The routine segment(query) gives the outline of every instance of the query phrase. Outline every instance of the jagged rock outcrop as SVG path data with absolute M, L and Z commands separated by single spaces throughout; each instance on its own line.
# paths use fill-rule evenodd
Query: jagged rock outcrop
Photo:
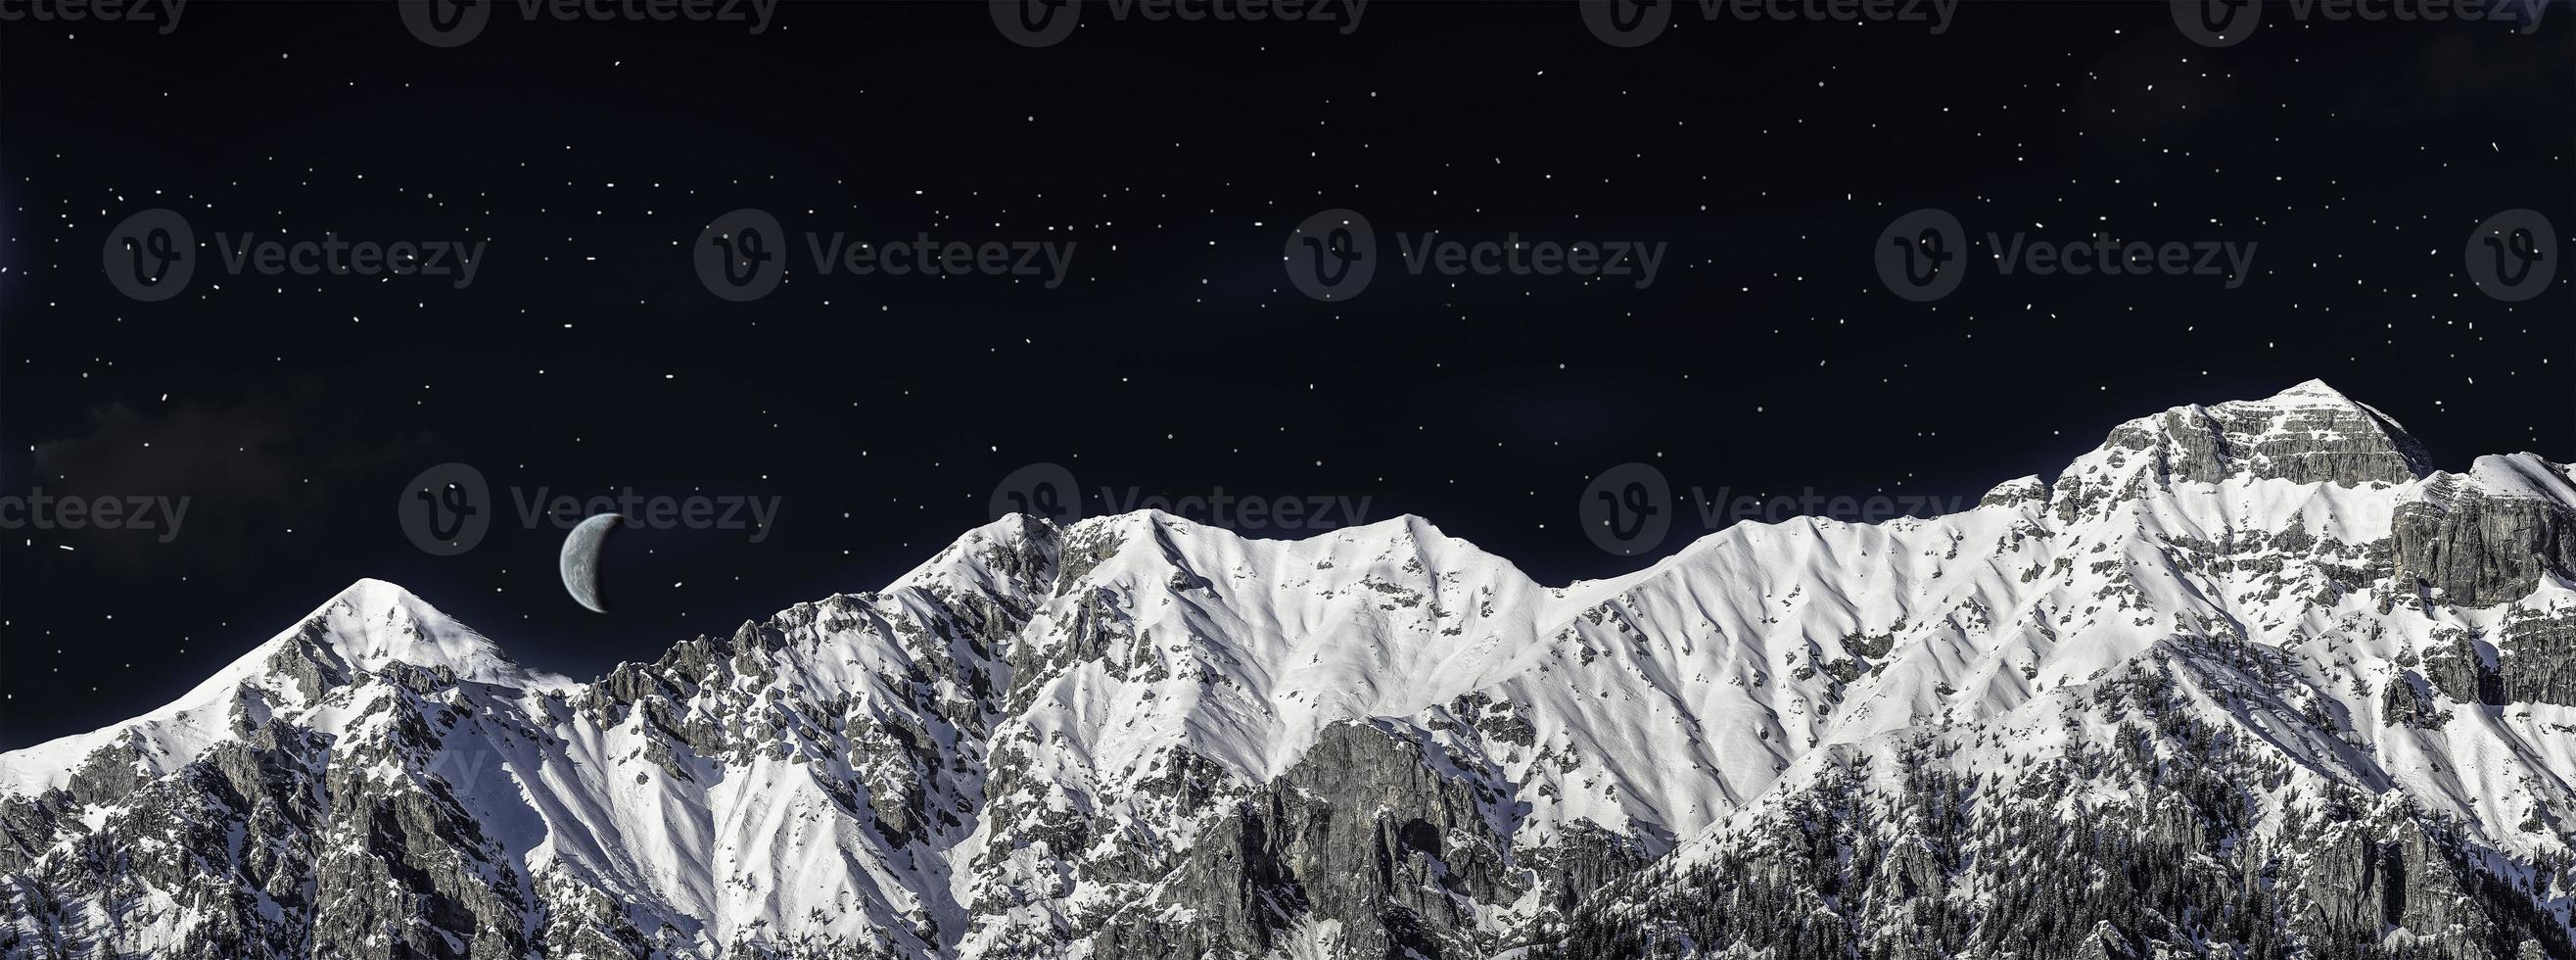
M 1090 940 L 1097 956 L 1151 958 L 1260 955 L 1284 948 L 1304 930 L 1324 930 L 1337 956 L 1485 956 L 1500 948 L 1478 916 L 1507 909 L 1537 881 L 1535 873 L 1512 861 L 1508 834 L 1495 829 L 1514 814 L 1515 801 L 1476 775 L 1423 755 L 1424 746 L 1399 733 L 1363 724 L 1329 725 L 1297 765 L 1242 800 L 1206 830 L 1149 902 L 1113 918 Z M 1178 909 L 1190 917 L 1184 924 L 1163 921 Z
M 2390 927 L 2408 930 L 2416 946 L 2429 954 L 2467 960 L 2497 955 L 2497 927 L 2481 897 L 2485 892 L 2455 860 L 2457 854 L 2432 836 L 2422 824 L 2408 818 L 2390 826 L 2355 822 L 2338 824 L 2321 832 L 2299 880 L 2301 891 L 2310 904 L 2299 916 L 2300 925 L 2319 941 L 2363 949 L 2378 943 Z
M 2525 608 L 2512 611 L 2504 621 L 2496 681 L 2501 702 L 2576 706 L 2576 612 L 2561 610 L 2553 615 L 2537 609 Z
M 2350 401 L 2320 381 L 2308 381 L 2266 401 L 2179 408 L 2149 422 L 2135 422 L 2114 433 L 2107 446 L 2139 452 L 2153 458 L 2159 478 L 2174 482 L 2215 483 L 2234 477 L 2345 485 L 2412 482 L 2430 471 L 2430 458 L 2420 444 L 2377 410 Z
M 2399 503 L 2392 522 L 2398 573 L 2404 582 L 2419 585 L 2444 602 L 2473 608 L 2514 601 L 2530 593 L 2546 574 L 2568 577 L 2576 568 L 2576 513 L 2565 498 L 2570 488 L 2564 468 L 2527 455 L 2512 457 L 2482 457 L 2468 475 L 2436 474 L 2422 485 L 2420 497 Z
M 2044 507 L 2050 495 L 2049 487 L 2038 476 L 2027 476 L 1997 485 L 1981 497 L 1978 506 L 1983 507 L 1995 507 L 2018 508 L 2025 506 Z
M 2480 642 L 2466 630 L 2447 630 L 2435 632 L 2422 657 L 2425 673 L 2433 687 L 2454 702 L 2494 706 L 2510 702 L 2504 681 L 2495 663 L 2497 657 L 2488 645 Z M 2553 653 L 2537 650 L 2525 662 L 2534 663 L 2559 659 Z

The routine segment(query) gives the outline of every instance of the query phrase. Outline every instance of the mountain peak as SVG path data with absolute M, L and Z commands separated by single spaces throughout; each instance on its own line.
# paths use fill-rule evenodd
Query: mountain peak
M 2321 380 L 2310 379 L 2259 400 L 2228 401 L 2206 406 L 2193 403 L 2129 421 L 2114 429 L 2101 447 L 2069 467 L 2066 476 L 2125 477 L 2143 465 L 2154 469 L 2159 480 L 2210 483 L 2233 477 L 2287 480 L 2298 483 L 2326 482 L 2347 486 L 2369 483 L 2405 483 L 2429 475 L 2433 468 L 2426 450 L 2392 418 L 2341 393 Z
M 360 611 L 389 613 L 415 606 L 427 607 L 426 602 L 400 585 L 387 581 L 370 577 L 361 577 L 337 593 L 317 611 L 334 606 L 344 606 Z
M 329 648 L 352 667 L 374 673 L 396 662 L 450 671 L 463 680 L 515 687 L 538 688 L 570 685 L 571 680 L 523 669 L 496 644 L 397 584 L 374 578 L 360 578 L 314 610 L 270 645 L 299 636 Z
M 63 737 L 0 756 L 0 793 L 36 794 L 69 785 L 92 753 L 119 742 L 149 748 L 114 761 L 152 778 L 165 774 L 231 735 L 243 693 L 254 689 L 290 702 L 312 703 L 326 688 L 346 682 L 345 669 L 381 672 L 396 662 L 445 670 L 461 679 L 525 690 L 563 689 L 575 685 L 570 679 L 518 666 L 493 643 L 394 583 L 363 577 L 332 596 L 292 626 L 267 639 L 166 705 L 117 725 Z
M 2293 385 L 2263 399 L 2221 402 L 2214 409 L 2241 411 L 2328 411 L 2352 416 L 2354 425 L 2365 426 L 2395 446 L 2416 446 L 2416 441 L 2397 421 L 2373 407 L 2355 400 L 2320 379 L 2312 379 Z
M 2242 401 L 2250 403 L 2271 404 L 2293 404 L 2308 401 L 2322 401 L 2346 405 L 2360 406 L 2347 396 L 2321 379 L 2313 378 L 2284 389 L 2262 401 Z

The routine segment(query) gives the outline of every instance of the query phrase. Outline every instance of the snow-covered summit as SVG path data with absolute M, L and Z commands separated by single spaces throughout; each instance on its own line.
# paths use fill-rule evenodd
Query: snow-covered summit
M 2507 455 L 2484 455 L 2477 458 L 2465 476 L 2466 483 L 2489 496 L 2576 505 L 2576 480 L 2572 480 L 2567 465 L 2553 463 L 2532 453 L 2525 452 Z M 2446 472 L 2436 477 L 2450 477 Z
M 2214 483 L 2233 477 L 2288 480 L 2295 483 L 2328 482 L 2344 485 L 2405 483 L 2431 472 L 2431 459 L 2420 444 L 2391 418 L 2338 392 L 2321 381 L 2311 380 L 2261 400 L 2178 406 L 2156 415 L 2129 420 L 2114 429 L 2101 447 L 2075 461 L 2060 479 L 2061 491 L 2071 479 L 2083 484 L 2119 483 L 2142 474 L 2152 482 Z
M 0 756 L 0 793 L 33 793 L 64 785 L 90 753 L 113 743 L 136 743 L 157 773 L 184 763 L 209 746 L 236 735 L 245 702 L 313 703 L 356 672 L 380 672 L 398 663 L 447 673 L 459 680 L 533 692 L 570 688 L 574 680 L 517 665 L 493 643 L 399 586 L 382 580 L 362 577 L 291 626 L 254 647 L 172 702 L 119 725 L 64 737 Z
M 451 672 L 460 679 L 515 688 L 555 688 L 573 685 L 570 679 L 521 667 L 492 641 L 450 617 L 402 587 L 383 580 L 362 577 L 299 621 L 299 628 L 271 641 L 271 646 L 293 635 L 323 642 L 354 670 L 378 671 L 395 662 Z

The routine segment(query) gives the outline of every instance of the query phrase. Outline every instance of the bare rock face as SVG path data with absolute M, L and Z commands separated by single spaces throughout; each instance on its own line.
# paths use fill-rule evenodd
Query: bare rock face
M 2424 672 L 2433 687 L 2452 701 L 2465 704 L 2500 705 L 2510 702 L 2503 679 L 2493 662 L 2492 648 L 2476 639 L 2467 631 L 2454 629 L 2437 633 L 2436 642 L 2423 653 Z
M 2339 824 L 2322 832 L 2299 879 L 2309 905 L 2299 922 L 2316 940 L 2358 948 L 2377 944 L 2390 927 L 2406 929 L 2423 955 L 2469 960 L 2491 956 L 2490 947 L 2497 942 L 2497 924 L 2488 911 L 2480 879 L 2459 865 L 2457 853 L 2415 821 L 2407 820 L 2378 828 L 2362 822 Z
M 1252 793 L 1202 836 L 1152 901 L 1093 937 L 1097 957 L 1148 958 L 1255 956 L 1283 949 L 1299 928 L 1329 931 L 1335 956 L 1483 957 L 1502 948 L 1480 915 L 1506 909 L 1540 881 L 1540 874 L 1512 860 L 1509 835 L 1498 831 L 1513 819 L 1517 805 L 1507 790 L 1424 752 L 1442 749 L 1372 724 L 1346 723 L 1326 727 L 1311 750 L 1284 775 Z M 1188 923 L 1165 922 L 1172 907 L 1187 907 Z
M 2160 456 L 2163 475 L 2177 481 L 2213 483 L 2238 475 L 2303 483 L 2404 483 L 2430 472 L 2430 459 L 2419 443 L 2379 412 L 2345 398 L 2320 382 L 2310 381 L 2267 400 L 2178 409 L 2164 414 L 2154 435 L 2134 430 L 2131 440 Z
M 91 898 L 106 902 L 140 902 L 153 890 L 175 891 L 172 899 L 195 906 L 191 935 L 165 952 L 189 960 L 279 955 L 301 945 L 318 903 L 310 892 L 319 853 L 314 840 L 327 816 L 317 770 L 324 745 L 276 728 L 241 743 L 224 745 L 175 775 L 128 790 L 101 793 L 99 779 L 86 778 L 39 797 L 0 802 L 0 871 L 29 879 L 46 894 L 18 908 L 31 913 Z M 77 932 L 50 941 L 12 945 L 0 934 L 0 955 L 43 957 L 69 951 L 81 941 Z M 124 809 L 90 829 L 79 814 L 85 809 L 111 803 Z M 77 838 L 68 854 L 45 850 L 44 840 L 67 835 Z M 157 920 L 148 911 L 134 922 Z
M 2027 476 L 1995 486 L 1980 498 L 1979 507 L 1999 506 L 2009 508 L 2019 508 L 2024 507 L 2043 508 L 2047 505 L 2050 494 L 2049 488 L 2038 476 Z
M 2528 494 L 2525 483 L 2567 483 L 2556 467 L 2530 457 L 2487 457 L 2468 475 L 2437 474 L 2426 481 L 2420 499 L 2398 505 L 2391 523 L 2400 582 L 2420 587 L 2442 602 L 2467 607 L 2482 607 L 2519 600 L 2531 593 L 2543 575 L 2576 576 L 2576 518 L 2561 500 Z
M 2503 628 L 2497 681 L 2502 702 L 2576 706 L 2576 610 L 2551 615 L 2535 610 L 2518 610 L 2508 616 Z
M 2410 674 L 2388 678 L 2382 687 L 2381 706 L 2381 719 L 2384 724 L 2405 726 L 2420 729 L 2437 728 L 2450 720 L 2450 714 L 2440 710 L 2431 696 L 2417 685 L 2416 681 Z
M 2393 420 L 2317 381 L 2308 381 L 2266 399 L 2176 407 L 2158 415 L 2130 420 L 2116 427 L 2094 453 L 2080 459 L 2055 481 L 2046 498 L 2058 520 L 2069 523 L 2176 485 L 2215 484 L 2231 481 L 2278 480 L 2299 484 L 2324 483 L 2346 486 L 2409 484 L 2432 472 L 2430 454 Z M 2024 493 L 1997 488 L 2010 499 L 2027 499 Z
M 141 782 L 105 774 L 142 768 L 143 748 L 131 744 L 92 756 L 91 773 L 49 793 L 0 806 L 0 819 L 19 840 L 0 859 L 41 875 L 46 887 L 148 904 L 155 889 L 188 908 L 185 931 L 159 955 L 211 959 L 293 954 L 499 959 L 525 957 L 527 898 L 519 877 L 474 817 L 458 806 L 444 778 L 412 777 L 438 749 L 442 726 L 456 719 L 435 696 L 457 687 L 450 673 L 397 662 L 375 675 L 356 671 L 329 646 L 299 637 L 274 658 L 283 691 L 355 707 L 375 722 L 336 742 L 282 723 L 249 721 L 272 706 L 261 692 L 245 690 L 236 710 L 249 735 L 217 746 L 164 777 Z M 25 840 L 65 831 L 84 832 L 76 812 L 94 806 L 117 809 L 91 834 L 101 844 L 76 856 L 50 856 Z M 140 907 L 118 921 L 146 930 L 182 920 L 176 908 Z

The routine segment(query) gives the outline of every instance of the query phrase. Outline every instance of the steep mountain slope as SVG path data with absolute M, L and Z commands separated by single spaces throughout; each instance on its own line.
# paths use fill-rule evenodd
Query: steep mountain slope
M 1056 526 L 1015 516 L 975 530 L 882 592 L 831 597 L 579 684 L 517 668 L 491 644 L 393 586 L 364 580 L 170 706 L 112 728 L 0 756 L 0 956 L 999 957 L 1811 955 L 2512 954 L 2568 955 L 2576 733 L 2576 492 L 2567 467 L 2529 454 L 2483 457 L 2454 475 L 2378 412 L 2311 381 L 2264 400 L 2184 407 L 2129 422 L 2053 480 L 2011 480 L 1966 513 L 1864 526 L 1816 519 L 1728 528 L 1635 575 L 1553 589 L 1412 516 L 1298 541 L 1255 541 L 1151 511 Z

